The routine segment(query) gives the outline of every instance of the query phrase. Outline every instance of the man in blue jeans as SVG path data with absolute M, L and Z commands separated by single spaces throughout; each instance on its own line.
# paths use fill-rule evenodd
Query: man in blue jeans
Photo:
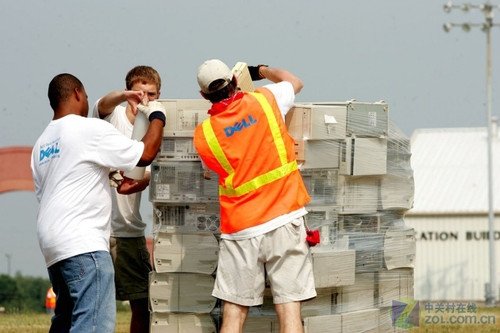
M 70 74 L 65 73 L 55 76 L 49 84 L 48 95 L 55 116 L 34 145 L 31 162 L 36 195 L 40 205 L 37 220 L 37 233 L 40 247 L 45 259 L 50 279 L 57 298 L 55 311 L 49 332 L 115 332 L 115 294 L 113 265 L 109 250 L 111 195 L 108 176 L 110 168 L 129 171 L 136 166 L 146 166 L 152 162 L 160 147 L 165 121 L 165 111 L 159 103 L 150 103 L 146 106 L 140 104 L 144 94 L 141 90 L 128 95 L 128 102 L 146 115 L 150 121 L 149 128 L 141 142 L 129 139 L 105 121 L 87 117 L 89 108 L 87 95 L 81 80 Z M 125 178 L 120 186 L 129 188 L 138 183 Z

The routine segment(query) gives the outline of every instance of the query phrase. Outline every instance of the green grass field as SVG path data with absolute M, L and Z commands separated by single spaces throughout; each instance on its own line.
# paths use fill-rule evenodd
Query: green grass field
M 421 311 L 420 322 L 420 327 L 410 329 L 406 332 L 415 333 L 500 333 L 500 308 L 480 308 L 476 316 L 487 316 L 490 318 L 495 318 L 495 323 L 489 324 L 458 324 L 454 325 L 437 323 L 425 323 L 426 319 L 424 310 Z M 50 315 L 46 314 L 0 314 L 0 333 L 44 333 L 48 332 L 50 321 Z M 119 311 L 117 315 L 117 325 L 115 333 L 128 333 L 129 329 L 130 311 Z M 247 332 L 250 333 L 262 333 L 260 332 Z M 405 332 L 404 329 L 399 332 Z
M 38 313 L 34 314 L 0 314 L 0 333 L 17 333 L 21 332 L 26 333 L 47 333 L 49 329 L 51 315 L 47 314 L 41 314 Z M 129 333 L 130 311 L 121 311 L 117 313 L 117 323 L 115 333 Z

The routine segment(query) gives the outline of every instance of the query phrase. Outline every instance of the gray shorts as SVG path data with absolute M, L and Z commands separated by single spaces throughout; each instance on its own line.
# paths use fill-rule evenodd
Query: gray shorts
M 243 240 L 233 240 L 221 239 L 219 257 L 213 296 L 237 304 L 247 306 L 254 306 L 262 304 L 265 286 L 266 272 L 270 285 L 274 303 L 278 304 L 306 300 L 316 296 L 309 246 L 306 242 L 306 233 L 302 217 L 263 235 Z
M 110 237 L 110 250 L 113 261 L 115 272 L 116 300 L 132 300 L 148 298 L 149 278 L 149 273 L 152 269 L 150 261 L 150 256 L 146 244 L 145 237 L 129 238 L 118 238 Z

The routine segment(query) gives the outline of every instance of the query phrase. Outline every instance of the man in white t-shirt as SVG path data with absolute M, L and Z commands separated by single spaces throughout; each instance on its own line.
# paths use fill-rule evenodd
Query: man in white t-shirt
M 126 191 L 112 190 L 112 196 L 113 200 L 111 226 L 111 234 L 110 243 L 115 272 L 116 300 L 129 300 L 132 313 L 130 327 L 130 333 L 148 332 L 149 328 L 150 315 L 148 305 L 148 277 L 151 270 L 150 257 L 146 244 L 145 233 L 146 223 L 143 222 L 140 212 L 141 192 L 149 185 L 150 175 L 149 169 L 146 169 L 143 179 L 137 181 L 136 191 Z M 136 113 L 131 104 L 121 105 L 127 101 L 127 95 L 139 91 L 144 92 L 145 103 L 159 98 L 161 85 L 161 78 L 157 71 L 149 66 L 136 66 L 127 73 L 125 80 L 126 90 L 111 92 L 99 99 L 95 104 L 93 110 L 93 116 L 108 121 L 123 134 L 128 137 L 132 137 L 134 123 L 136 118 Z
M 40 247 L 48 268 L 48 274 L 57 297 L 55 311 L 49 332 L 114 332 L 116 310 L 113 266 L 109 250 L 111 206 L 111 193 L 108 176 L 110 168 L 125 170 L 130 170 L 137 166 L 146 166 L 152 162 L 160 147 L 165 119 L 165 111 L 160 104 L 139 105 L 145 93 L 141 91 L 128 95 L 128 102 L 142 111 L 151 122 L 142 141 L 131 140 L 123 135 L 111 125 L 101 120 L 87 118 L 89 109 L 87 94 L 81 81 L 71 74 L 63 73 L 54 77 L 49 84 L 48 95 L 54 116 L 34 145 L 31 162 L 36 195 L 40 204 L 37 219 L 37 233 Z M 122 185 L 127 188 L 136 186 L 125 180 Z

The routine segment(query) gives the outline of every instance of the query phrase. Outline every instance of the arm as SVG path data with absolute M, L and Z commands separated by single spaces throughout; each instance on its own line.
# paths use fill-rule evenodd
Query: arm
M 164 120 L 158 119 L 151 119 L 148 129 L 142 140 L 144 144 L 144 150 L 142 155 L 137 165 L 141 167 L 146 166 L 152 163 L 158 152 L 160 148 L 163 136 L 163 128 L 165 124 Z
M 293 74 L 287 71 L 282 69 L 264 66 L 258 66 L 259 75 L 263 78 L 265 78 L 272 82 L 277 83 L 282 81 L 286 81 L 291 83 L 294 89 L 295 94 L 299 93 L 303 87 L 303 83 L 302 80 Z
M 99 116 L 102 119 L 106 117 L 113 112 L 114 108 L 124 102 L 128 102 L 131 106 L 135 115 L 137 106 L 141 101 L 143 97 L 144 93 L 141 91 L 134 91 L 126 90 L 124 91 L 115 91 L 111 92 L 104 96 L 100 99 L 97 106 L 98 110 Z

